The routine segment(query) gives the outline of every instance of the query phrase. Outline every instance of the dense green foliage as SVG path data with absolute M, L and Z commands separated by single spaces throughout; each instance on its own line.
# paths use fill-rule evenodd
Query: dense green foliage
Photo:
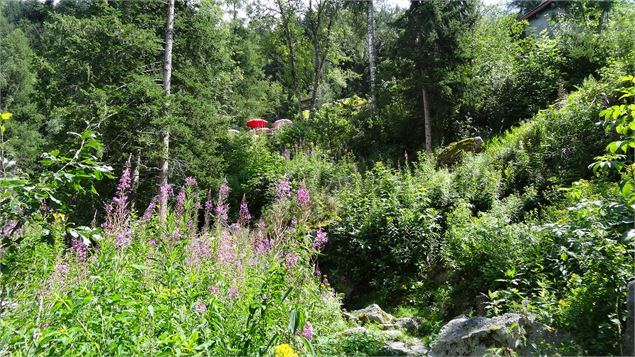
M 24 1 L 0 2 L 0 354 L 21 355 L 201 354 L 218 355 L 374 355 L 391 353 L 376 325 L 365 334 L 344 333 L 352 324 L 341 310 L 376 302 L 396 313 L 420 316 L 419 337 L 430 344 L 445 322 L 460 314 L 487 316 L 519 311 L 572 337 L 554 350 L 564 355 L 618 355 L 626 320 L 626 288 L 634 272 L 634 223 L 635 43 L 635 7 L 631 1 L 575 1 L 557 3 L 547 31 L 536 35 L 531 22 L 517 20 L 536 3 L 510 1 L 510 7 L 487 6 L 476 0 L 413 1 L 406 10 L 376 0 L 371 14 L 366 3 L 328 0 L 299 1 L 176 0 L 170 95 L 163 87 L 167 3 L 160 1 Z M 451 141 L 477 136 L 485 140 L 481 151 L 460 154 L 456 164 L 441 163 L 438 153 Z M 376 110 L 371 110 L 368 17 L 375 19 Z M 160 133 L 170 131 L 168 183 L 156 185 L 163 146 Z M 245 121 L 259 116 L 271 122 L 290 117 L 288 125 L 270 130 L 248 130 Z M 426 144 L 423 97 L 427 98 L 432 137 Z M 158 213 L 163 197 L 169 198 L 165 220 Z M 118 183 L 112 180 L 114 171 L 123 173 Z M 423 151 L 432 142 L 434 152 Z

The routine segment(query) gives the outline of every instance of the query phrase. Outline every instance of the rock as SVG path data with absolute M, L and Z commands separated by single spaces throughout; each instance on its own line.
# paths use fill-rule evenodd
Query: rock
M 259 135 L 271 135 L 272 131 L 270 128 L 262 127 L 264 128 L 257 128 L 255 129 L 255 133 Z
M 276 120 L 272 125 L 273 130 L 277 130 L 285 126 L 293 124 L 292 123 L 292 121 L 288 119 L 278 119 L 280 120 Z
M 360 322 L 360 320 L 356 317 L 352 315 L 352 314 L 345 311 L 344 312 L 343 310 L 342 315 L 345 319 L 354 323 L 359 324 Z
M 386 324 L 390 323 L 394 320 L 393 316 L 385 312 L 376 304 L 372 304 L 365 308 L 360 310 L 353 311 L 352 314 L 354 316 L 362 323 L 370 322 L 374 322 L 380 324 Z
M 474 137 L 472 138 L 467 138 L 450 144 L 445 148 L 441 152 L 438 156 L 437 161 L 440 165 L 451 165 L 459 161 L 465 152 L 472 152 L 477 153 L 481 152 L 482 148 L 483 141 L 481 137 Z
M 535 354 L 533 345 L 540 342 L 555 343 L 561 342 L 564 338 L 547 326 L 519 314 L 509 313 L 494 318 L 476 317 L 470 318 L 462 317 L 452 320 L 441 329 L 437 339 L 431 347 L 429 356 L 454 356 L 483 355 L 491 348 L 504 348 L 512 350 L 521 355 L 531 355 Z
M 387 330 L 382 332 L 382 334 L 389 340 L 397 340 L 402 338 L 403 336 L 403 332 L 400 330 Z
M 393 330 L 398 328 L 397 325 L 390 323 L 388 324 L 383 324 L 379 325 L 379 328 L 382 330 Z
M 401 329 L 405 330 L 410 334 L 415 335 L 419 331 L 421 319 L 420 318 L 412 317 L 405 317 L 401 318 L 397 318 L 395 322 L 396 325 Z
M 634 356 L 635 354 L 635 298 L 635 279 L 628 284 L 628 296 L 627 301 L 628 315 L 626 321 L 626 326 L 624 331 L 623 340 L 623 354 L 626 356 Z
M 428 349 L 424 345 L 416 343 L 414 344 L 410 344 L 406 342 L 400 341 L 391 341 L 386 344 L 386 350 L 387 354 L 394 355 L 419 356 L 423 356 L 427 355 Z
M 369 330 L 363 327 L 356 327 L 354 328 L 348 329 L 341 332 L 338 334 L 345 336 L 349 336 L 361 334 L 363 335 L 365 334 L 369 334 L 370 332 Z

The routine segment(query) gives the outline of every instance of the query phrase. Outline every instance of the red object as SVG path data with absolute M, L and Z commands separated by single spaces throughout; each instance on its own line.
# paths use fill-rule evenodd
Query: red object
M 266 127 L 268 123 L 266 120 L 258 118 L 256 118 L 248 121 L 247 121 L 246 125 L 251 128 L 261 128 Z

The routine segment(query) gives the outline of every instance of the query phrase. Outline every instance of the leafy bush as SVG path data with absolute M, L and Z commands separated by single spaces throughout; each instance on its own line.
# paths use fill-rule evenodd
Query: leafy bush
M 340 197 L 342 209 L 336 221 L 330 228 L 331 242 L 324 263 L 338 279 L 343 291 L 356 292 L 367 290 L 370 286 L 388 295 L 400 290 L 402 285 L 421 271 L 433 267 L 436 258 L 439 242 L 439 216 L 437 210 L 432 208 L 425 185 L 414 177 L 407 171 L 394 172 L 380 163 L 363 178 L 358 175 L 350 188 L 342 192 Z
M 159 353 L 176 354 L 266 354 L 279 344 L 291 344 L 285 348 L 310 353 L 321 348 L 310 343 L 313 337 L 329 333 L 342 325 L 338 300 L 329 286 L 315 272 L 315 258 L 326 241 L 326 232 L 312 229 L 308 222 L 313 206 L 308 191 L 302 187 L 296 192 L 283 188 L 269 215 L 252 227 L 252 218 L 246 203 L 241 204 L 238 221 L 230 225 L 228 221 L 228 186 L 222 185 L 216 202 L 205 202 L 203 221 L 198 223 L 197 181 L 189 177 L 177 193 L 164 186 L 160 193 L 174 197 L 167 219 L 162 223 L 155 213 L 157 200 L 153 200 L 140 219 L 129 209 L 130 169 L 128 164 L 119 183 L 117 194 L 106 208 L 107 217 L 100 237 L 92 242 L 72 236 L 70 246 L 56 249 L 37 249 L 19 257 L 32 267 L 27 275 L 14 276 L 8 281 L 18 288 L 3 300 L 14 306 L 3 312 L 1 339 L 4 353 L 71 354 Z M 41 232 L 36 227 L 28 233 L 35 240 Z M 56 227 L 65 225 L 64 221 L 57 221 Z

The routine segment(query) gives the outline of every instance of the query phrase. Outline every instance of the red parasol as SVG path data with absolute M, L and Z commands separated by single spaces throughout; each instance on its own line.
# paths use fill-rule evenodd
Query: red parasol
M 256 118 L 248 121 L 247 121 L 246 125 L 251 128 L 261 128 L 266 127 L 268 123 L 266 120 L 260 118 Z

